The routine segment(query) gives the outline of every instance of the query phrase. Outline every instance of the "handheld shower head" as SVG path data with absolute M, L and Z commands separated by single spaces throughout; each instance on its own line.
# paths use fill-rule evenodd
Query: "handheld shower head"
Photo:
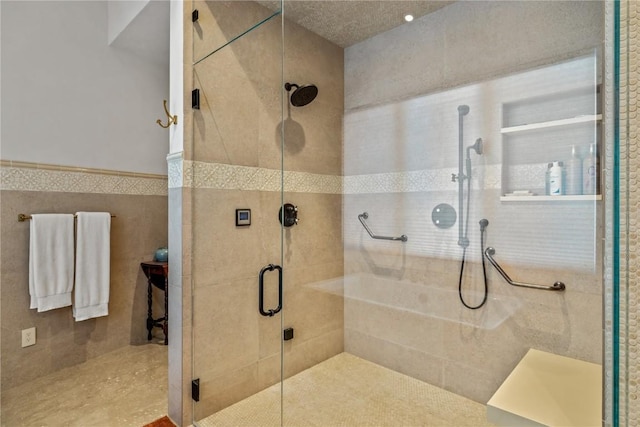
M 466 152 L 466 177 L 470 179 L 471 177 L 471 167 L 470 150 L 473 149 L 479 155 L 483 154 L 483 142 L 481 138 L 478 138 L 474 144 L 470 146 L 467 147 Z
M 467 147 L 467 158 L 469 158 L 469 154 L 471 149 L 473 149 L 478 155 L 482 155 L 483 153 L 483 140 L 479 137 L 472 146 Z

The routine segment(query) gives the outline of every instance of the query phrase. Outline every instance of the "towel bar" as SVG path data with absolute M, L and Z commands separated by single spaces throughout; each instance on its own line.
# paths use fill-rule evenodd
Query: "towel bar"
M 22 222 L 33 219 L 32 218 L 31 215 L 21 214 L 23 213 L 19 214 L 18 215 L 18 222 Z M 115 218 L 116 216 L 112 214 L 111 213 L 111 218 Z M 74 218 L 78 217 L 75 214 L 74 213 Z

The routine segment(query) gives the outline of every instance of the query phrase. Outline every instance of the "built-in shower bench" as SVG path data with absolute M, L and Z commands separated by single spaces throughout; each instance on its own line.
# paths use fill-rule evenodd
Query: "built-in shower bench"
M 552 426 L 575 427 L 602 426 L 602 369 L 600 365 L 536 350 L 531 348 L 487 403 L 487 415 L 489 421 L 499 426 Z

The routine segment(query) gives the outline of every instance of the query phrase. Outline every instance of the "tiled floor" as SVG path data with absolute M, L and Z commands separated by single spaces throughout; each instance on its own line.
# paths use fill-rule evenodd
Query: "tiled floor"
M 351 427 L 360 426 L 392 427 L 402 426 L 483 427 L 492 426 L 486 419 L 486 406 L 346 353 L 342 353 L 284 381 L 283 426 L 338 426 Z M 280 426 L 280 384 L 264 390 L 197 423 L 199 427 L 244 426 Z
M 88 361 L 80 365 L 65 369 L 12 389 L 2 394 L 1 405 L 1 425 L 8 427 L 23 427 L 40 426 L 63 427 L 79 426 L 86 427 L 139 427 L 167 414 L 167 347 L 156 343 L 139 346 L 129 346 Z
M 286 380 L 284 384 L 284 411 L 283 426 L 377 426 L 414 426 L 483 427 L 492 425 L 486 421 L 486 406 L 345 353 L 343 353 Z M 89 361 L 79 366 L 63 370 L 10 390 L 2 395 L 2 426 L 10 427 L 37 426 L 66 427 L 70 426 L 123 427 L 140 427 L 167 414 L 167 347 L 155 344 L 140 346 L 130 346 Z M 246 427 L 280 426 L 280 385 L 278 384 L 198 422 L 199 427 L 241 426 Z

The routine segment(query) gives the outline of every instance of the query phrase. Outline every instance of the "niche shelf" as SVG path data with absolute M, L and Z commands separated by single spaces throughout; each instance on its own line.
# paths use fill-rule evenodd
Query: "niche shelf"
M 570 118 L 548 121 L 529 124 L 525 124 L 516 126 L 504 127 L 500 130 L 502 134 L 510 134 L 514 133 L 545 129 L 562 126 L 568 126 L 583 123 L 592 123 L 599 122 L 603 119 L 601 113 L 596 115 L 583 115 Z
M 576 147 L 581 158 L 588 154 L 589 144 L 599 144 L 602 116 L 597 110 L 599 104 L 597 85 L 586 81 L 578 87 L 566 88 L 567 81 L 559 77 L 555 82 L 552 78 L 551 83 L 557 90 L 548 90 L 545 94 L 513 100 L 502 104 L 502 125 L 500 132 L 502 139 L 502 184 L 500 200 L 504 202 L 574 202 L 597 201 L 602 199 L 601 194 L 549 196 L 545 195 L 545 172 L 547 163 L 554 161 L 565 161 L 570 158 L 572 147 Z M 528 191 L 533 194 L 512 194 L 510 193 Z
M 499 200 L 506 202 L 551 202 L 574 201 L 598 201 L 602 200 L 602 196 L 599 194 L 595 195 L 575 195 L 553 196 L 540 195 L 540 196 L 532 195 L 534 196 L 501 196 Z

